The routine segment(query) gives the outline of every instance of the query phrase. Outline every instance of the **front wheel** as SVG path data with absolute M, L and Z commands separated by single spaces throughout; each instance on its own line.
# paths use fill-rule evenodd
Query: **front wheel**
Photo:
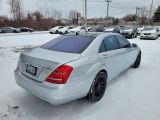
M 133 66 L 131 67 L 135 68 L 138 68 L 140 66 L 141 60 L 141 51 L 138 55 L 136 60 Z
M 132 40 L 134 38 L 134 34 L 133 33 L 130 37 Z
M 106 88 L 107 80 L 106 81 L 107 77 L 106 74 L 103 72 L 99 72 L 101 73 L 98 73 L 93 82 L 89 92 L 88 95 L 89 100 L 92 102 L 97 102 L 102 99 L 103 96 L 105 92 Z
M 134 38 L 137 38 L 137 33 L 135 33 L 134 36 Z
M 18 33 L 18 31 L 14 30 L 13 29 L 13 33 Z

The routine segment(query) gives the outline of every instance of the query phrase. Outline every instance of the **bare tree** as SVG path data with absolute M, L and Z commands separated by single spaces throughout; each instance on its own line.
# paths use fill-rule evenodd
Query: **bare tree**
M 140 9 L 139 7 L 139 12 L 140 24 L 146 24 L 147 23 L 147 19 L 149 15 L 149 12 L 147 8 L 145 7 L 141 7 Z
M 73 21 L 71 22 L 74 24 L 75 24 L 77 20 L 77 11 L 75 10 L 71 10 L 69 13 L 69 14 L 68 18 Z
M 21 0 L 9 0 L 8 3 L 10 7 L 10 12 L 12 13 L 14 20 L 18 22 L 19 25 L 21 18 L 22 20 L 23 14 L 22 5 Z
M 76 10 L 72 10 L 69 12 L 69 16 L 68 16 L 70 20 L 72 20 L 76 18 L 77 11 Z
M 62 12 L 58 10 L 54 10 L 53 13 L 54 17 L 56 20 L 60 20 L 62 17 Z
M 39 11 L 35 11 L 32 15 L 33 18 L 36 18 L 34 19 L 38 21 L 42 20 L 43 16 L 41 12 Z

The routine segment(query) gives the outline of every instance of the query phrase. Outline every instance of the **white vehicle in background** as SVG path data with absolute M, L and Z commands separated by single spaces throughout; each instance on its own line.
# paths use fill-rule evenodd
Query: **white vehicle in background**
M 155 27 L 147 27 L 145 28 L 144 28 L 140 35 L 140 39 L 151 39 L 156 40 L 158 37 L 158 29 Z
M 88 31 L 93 27 L 87 27 L 87 31 Z
M 85 27 L 81 26 L 80 26 L 73 28 L 67 31 L 70 33 L 77 33 L 77 34 L 81 32 L 84 32 L 85 31 Z
M 60 34 L 68 34 L 70 32 L 68 31 L 74 28 L 73 26 L 66 26 L 66 27 L 59 29 L 58 32 Z
M 108 27 L 110 28 L 105 28 L 105 32 L 113 32 L 114 31 L 114 27 Z
M 138 32 L 139 36 L 145 27 L 143 26 L 138 26 L 137 29 L 137 34 Z
M 55 26 L 57 27 L 52 28 L 49 30 L 51 34 L 57 34 L 59 29 L 65 28 L 62 26 Z

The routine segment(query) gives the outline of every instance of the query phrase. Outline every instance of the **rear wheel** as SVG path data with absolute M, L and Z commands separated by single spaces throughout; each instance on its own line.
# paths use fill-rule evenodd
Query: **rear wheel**
M 141 51 L 138 55 L 136 60 L 133 66 L 131 67 L 135 68 L 138 68 L 140 66 L 141 60 Z
M 65 34 L 68 34 L 68 31 L 66 31 Z
M 106 74 L 103 72 L 99 72 L 101 73 L 98 73 L 94 80 L 94 82 L 93 82 L 89 92 L 88 95 L 89 100 L 92 102 L 96 102 L 102 99 L 103 96 L 105 92 L 106 88 L 107 80 L 106 81 L 107 77 Z

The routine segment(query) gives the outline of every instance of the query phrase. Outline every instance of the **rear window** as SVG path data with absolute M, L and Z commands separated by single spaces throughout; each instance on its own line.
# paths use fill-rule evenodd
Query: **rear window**
M 94 38 L 93 37 L 79 36 L 61 36 L 49 42 L 42 46 L 42 48 L 54 51 L 64 52 L 71 53 L 81 53 L 90 45 Z

